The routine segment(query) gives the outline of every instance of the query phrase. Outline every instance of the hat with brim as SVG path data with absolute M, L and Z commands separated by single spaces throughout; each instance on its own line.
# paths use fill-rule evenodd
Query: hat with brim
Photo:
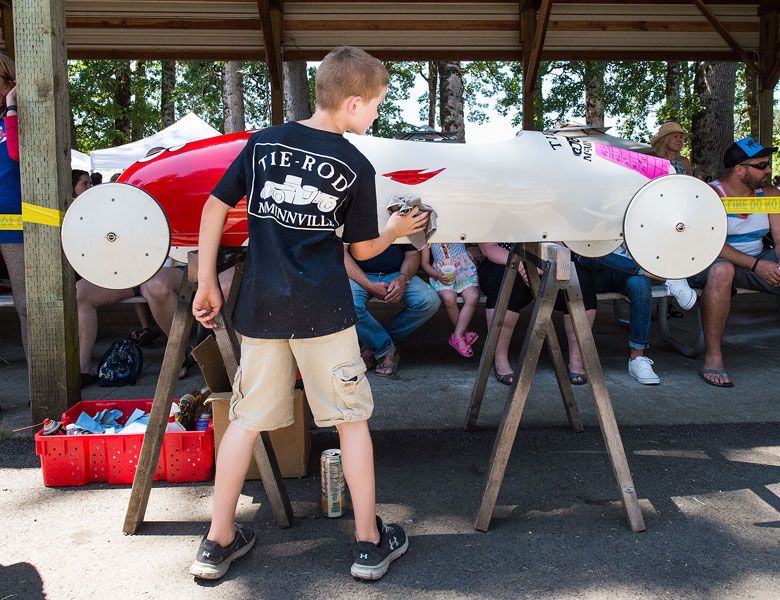
M 669 121 L 670 122 L 663 123 L 655 136 L 651 139 L 650 144 L 653 145 L 657 144 L 662 138 L 675 133 L 679 133 L 685 136 L 689 135 L 678 123 Z
M 732 168 L 752 158 L 764 158 L 769 157 L 778 150 L 778 147 L 763 147 L 751 137 L 747 137 L 737 141 L 728 148 L 724 153 L 723 164 L 725 168 Z

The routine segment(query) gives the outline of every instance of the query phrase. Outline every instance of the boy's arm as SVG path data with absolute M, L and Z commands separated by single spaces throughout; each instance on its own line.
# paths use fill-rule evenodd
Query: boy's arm
M 202 214 L 199 234 L 198 257 L 198 287 L 193 302 L 193 315 L 204 327 L 212 329 L 216 327 L 214 320 L 221 307 L 222 301 L 216 270 L 217 255 L 226 216 L 231 207 L 215 196 L 211 195 L 204 206 Z
M 428 220 L 428 213 L 419 211 L 416 206 L 414 210 L 402 216 L 397 212 L 392 214 L 377 238 L 351 243 L 349 250 L 355 259 L 361 261 L 370 259 L 378 255 L 388 248 L 397 238 L 424 231 Z

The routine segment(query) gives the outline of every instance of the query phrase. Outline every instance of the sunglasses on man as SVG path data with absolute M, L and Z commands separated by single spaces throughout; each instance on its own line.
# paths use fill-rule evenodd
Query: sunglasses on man
M 759 170 L 764 170 L 771 165 L 771 161 L 763 161 L 765 162 L 757 163 L 741 163 L 741 166 L 751 167 L 756 169 Z

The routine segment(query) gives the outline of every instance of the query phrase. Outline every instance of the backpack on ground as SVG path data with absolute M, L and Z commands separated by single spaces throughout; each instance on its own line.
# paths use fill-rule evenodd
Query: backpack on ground
M 127 385 L 134 385 L 143 367 L 143 357 L 140 347 L 128 338 L 113 342 L 101 359 L 98 370 L 98 383 L 100 387 L 119 387 Z

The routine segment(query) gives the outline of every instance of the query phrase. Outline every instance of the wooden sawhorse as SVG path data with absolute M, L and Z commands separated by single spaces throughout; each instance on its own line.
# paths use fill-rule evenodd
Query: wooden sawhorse
M 570 424 L 578 432 L 582 427 L 558 341 L 555 335 L 551 318 L 554 304 L 559 291 L 564 291 L 573 327 L 581 352 L 604 441 L 630 528 L 637 533 L 646 529 L 601 367 L 591 329 L 585 311 L 578 279 L 568 249 L 551 243 L 524 244 L 523 257 L 518 244 L 511 251 L 487 341 L 481 359 L 467 416 L 466 429 L 472 432 L 475 427 L 501 328 L 519 263 L 523 259 L 535 299 L 531 320 L 524 339 L 519 361 L 520 369 L 510 390 L 494 444 L 475 524 L 476 530 L 488 530 L 504 475 L 536 369 L 543 341 L 547 343 Z M 536 267 L 543 269 L 541 280 Z
M 198 258 L 196 252 L 190 252 L 186 274 L 179 289 L 172 326 L 166 347 L 149 420 L 141 450 L 123 528 L 124 534 L 134 534 L 143 521 L 173 399 L 179 370 L 184 358 L 194 319 L 192 312 L 192 300 L 197 287 L 197 270 Z M 267 431 L 262 432 L 254 446 L 254 456 L 275 521 L 280 528 L 290 527 L 292 520 L 292 510 Z M 218 273 L 236 265 L 236 270 L 228 298 L 216 319 L 215 337 L 223 359 L 228 378 L 232 382 L 239 364 L 240 348 L 230 320 L 243 276 L 245 250 L 230 259 L 219 262 Z

